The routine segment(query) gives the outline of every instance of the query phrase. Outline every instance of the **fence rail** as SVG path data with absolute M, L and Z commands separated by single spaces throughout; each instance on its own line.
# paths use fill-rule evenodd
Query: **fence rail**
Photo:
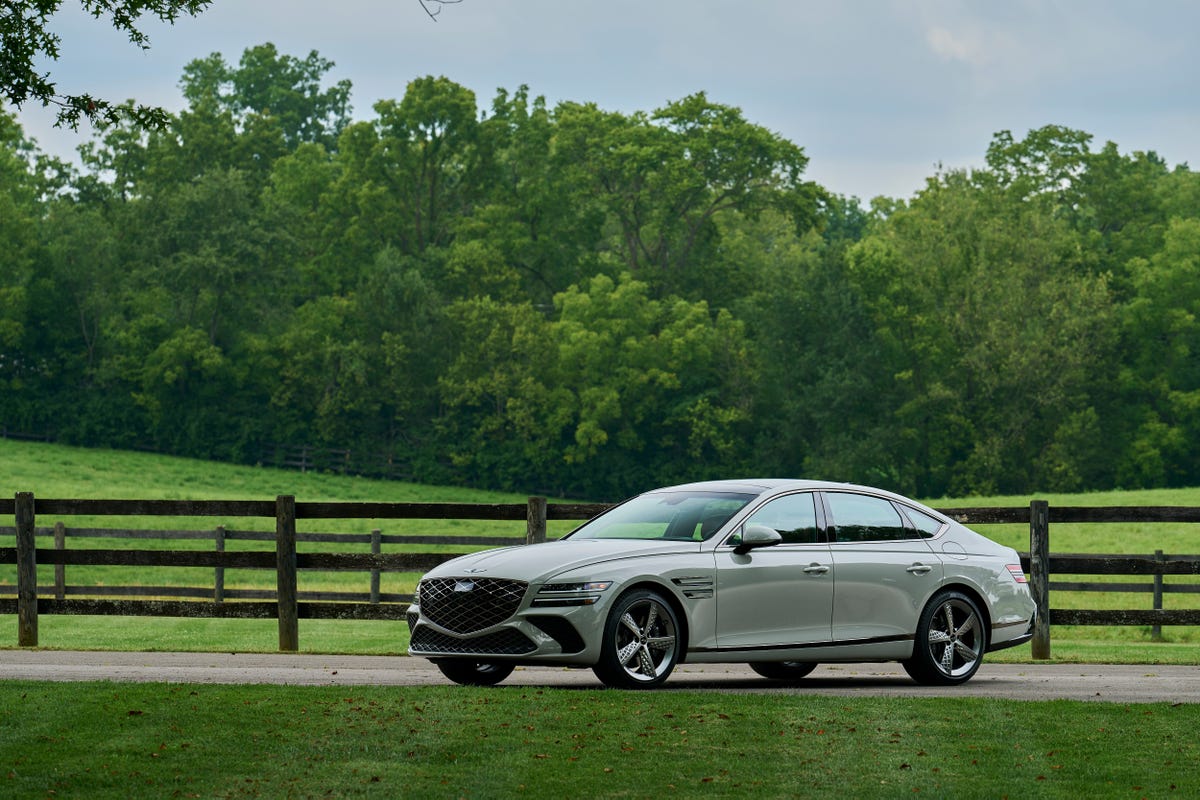
M 15 547 L 0 547 L 0 565 L 17 565 L 16 598 L 0 596 L 0 614 L 17 614 L 19 646 L 36 646 L 38 615 L 69 614 L 278 619 L 280 651 L 298 650 L 298 619 L 403 620 L 412 595 L 379 590 L 383 572 L 424 572 L 456 555 L 436 552 L 382 552 L 382 546 L 419 547 L 423 545 L 500 546 L 545 541 L 549 520 L 585 520 L 610 507 L 605 504 L 548 504 L 544 498 L 532 497 L 524 504 L 338 502 L 297 502 L 289 495 L 271 501 L 125 500 L 38 499 L 30 493 L 18 493 L 13 500 L 0 499 L 0 516 L 14 516 L 16 527 L 0 527 L 0 542 L 15 535 Z M 1029 524 L 1030 550 L 1020 555 L 1039 611 L 1033 644 L 1034 658 L 1050 657 L 1050 625 L 1150 625 L 1157 634 L 1162 625 L 1200 625 L 1200 610 L 1162 609 L 1165 593 L 1200 593 L 1200 584 L 1164 584 L 1163 576 L 1200 575 L 1200 555 L 1049 553 L 1050 523 L 1200 523 L 1200 507 L 1051 507 L 1044 501 L 1033 500 L 1028 507 L 989 507 L 942 509 L 944 513 L 968 525 Z M 447 536 L 371 533 L 304 533 L 296 531 L 297 520 L 477 520 L 526 521 L 525 537 Z M 232 517 L 273 519 L 276 532 L 230 529 L 220 525 L 211 530 L 134 530 L 35 525 L 38 516 L 95 516 Z M 88 586 L 66 583 L 67 566 L 191 567 L 213 569 L 213 586 Z M 1051 608 L 1051 591 L 1152 592 L 1153 608 L 1112 610 Z M 212 540 L 212 550 L 67 549 L 66 539 Z M 369 591 L 297 591 L 299 571 L 363 571 L 371 577 Z M 274 571 L 276 588 L 231 589 L 224 586 L 226 569 Z M 371 552 L 297 552 L 297 543 L 370 544 Z M 1149 576 L 1151 583 L 1051 581 L 1050 576 Z M 271 550 L 225 550 L 227 541 L 271 543 Z M 37 565 L 55 567 L 54 585 L 38 585 Z M 53 537 L 54 548 L 37 547 L 37 539 Z

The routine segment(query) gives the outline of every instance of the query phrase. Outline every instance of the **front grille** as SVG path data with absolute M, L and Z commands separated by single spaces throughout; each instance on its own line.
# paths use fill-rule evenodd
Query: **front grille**
M 413 635 L 410 644 L 412 650 L 425 653 L 461 654 L 480 655 L 522 655 L 533 651 L 537 647 L 531 640 L 519 631 L 512 629 L 504 629 L 480 636 L 466 639 L 458 639 L 433 630 L 425 625 L 419 625 Z
M 503 622 L 516 612 L 527 589 L 527 582 L 490 578 L 430 578 L 420 581 L 420 610 L 425 617 L 445 629 L 462 634 L 473 633 Z

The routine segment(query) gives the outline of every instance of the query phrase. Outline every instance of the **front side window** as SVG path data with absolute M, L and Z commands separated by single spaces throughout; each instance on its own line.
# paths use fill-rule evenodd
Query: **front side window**
M 872 496 L 841 492 L 828 492 L 826 496 L 835 530 L 834 542 L 855 542 L 901 540 L 917 538 L 916 531 L 906 527 L 900 514 L 889 500 Z
M 595 518 L 568 535 L 572 539 L 646 539 L 702 541 L 712 537 L 731 517 L 758 495 L 749 493 L 690 491 L 667 491 L 650 493 L 636 497 Z
M 815 509 L 814 494 L 806 493 L 788 495 L 772 500 L 756 511 L 746 520 L 746 524 L 761 524 L 772 528 L 780 534 L 783 544 L 805 544 L 818 542 L 818 533 Z

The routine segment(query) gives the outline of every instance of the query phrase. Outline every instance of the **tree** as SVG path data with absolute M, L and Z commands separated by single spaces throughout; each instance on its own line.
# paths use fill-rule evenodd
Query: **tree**
M 590 105 L 563 103 L 556 112 L 555 160 L 573 190 L 569 202 L 602 216 L 606 248 L 624 260 L 624 270 L 654 287 L 660 295 L 675 294 L 696 300 L 695 284 L 700 268 L 719 247 L 717 220 L 735 211 L 752 216 L 772 206 L 787 212 L 801 231 L 812 227 L 819 192 L 801 177 L 808 160 L 800 147 L 761 127 L 746 121 L 738 108 L 713 103 L 701 92 L 669 104 L 650 116 L 638 112 L 628 117 Z
M 1124 309 L 1127 353 L 1122 376 L 1130 396 L 1129 404 L 1136 427 L 1119 474 L 1123 484 L 1135 486 L 1192 485 L 1200 476 L 1200 468 L 1196 466 L 1194 443 L 1200 430 L 1200 285 L 1200 218 L 1172 220 L 1166 234 L 1164 248 L 1149 259 L 1132 259 L 1130 266 L 1134 295 Z
M 476 141 L 479 127 L 474 92 L 445 78 L 429 76 L 410 81 L 402 101 L 387 100 L 376 103 L 377 123 L 360 122 L 348 126 L 338 141 L 340 160 L 344 167 L 332 198 L 344 211 L 343 247 L 355 252 L 353 258 L 365 263 L 384 247 L 395 247 L 407 255 L 421 255 L 426 249 L 444 247 L 453 240 L 453 226 L 471 213 L 477 155 Z
M 555 297 L 556 321 L 550 321 L 529 303 L 501 303 L 484 296 L 458 302 L 450 311 L 460 339 L 457 355 L 438 381 L 446 414 L 441 421 L 445 442 L 461 474 L 476 480 L 488 474 L 510 488 L 532 485 L 563 493 L 619 498 L 647 485 L 713 477 L 731 470 L 747 456 L 748 398 L 757 376 L 748 354 L 744 326 L 725 310 L 712 314 L 707 304 L 675 298 L 653 299 L 646 284 L 624 274 L 618 282 L 602 274 Z
M 313 50 L 303 59 L 280 53 L 272 43 L 245 49 L 237 68 L 232 68 L 219 53 L 193 61 L 186 67 L 182 84 L 185 97 L 194 109 L 209 103 L 221 109 L 230 111 L 239 130 L 249 132 L 264 128 L 278 131 L 287 150 L 293 150 L 302 142 L 322 143 L 329 151 L 335 149 L 338 136 L 349 120 L 350 81 L 342 79 L 327 89 L 321 89 L 322 79 L 334 65 Z
M 266 263 L 278 266 L 279 273 L 287 275 L 291 293 L 297 297 L 311 298 L 321 294 L 343 293 L 353 286 L 343 273 L 348 266 L 331 251 L 336 238 L 333 232 L 343 219 L 326 201 L 326 196 L 337 177 L 339 166 L 324 148 L 315 144 L 302 144 L 296 151 L 279 159 L 274 163 L 262 196 L 265 229 L 271 231 Z
M 24 137 L 23 131 L 12 117 L 0 111 L 0 239 L 4 244 L 4 256 L 0 262 L 0 352 L 17 345 L 22 327 L 17 312 L 23 305 L 25 287 L 31 276 L 32 254 L 36 230 L 34 224 L 40 211 L 38 207 L 39 193 L 37 177 L 32 167 L 32 146 Z
M 1093 275 L 1080 264 L 1084 257 L 1079 235 L 1055 211 L 1023 190 L 1014 194 L 1005 188 L 1046 175 L 1037 163 L 1031 176 L 1018 169 L 1002 188 L 991 175 L 978 177 L 955 171 L 932 180 L 908 208 L 899 209 L 848 253 L 849 280 L 870 314 L 886 361 L 873 386 L 888 397 L 891 435 L 879 446 L 889 448 L 886 459 L 919 494 L 1019 492 L 1036 487 L 1070 491 L 1095 482 L 1098 465 L 1085 457 L 1103 434 L 1092 401 L 1111 376 L 1112 308 L 1106 277 Z
M 438 422 L 439 433 L 459 480 L 476 481 L 486 478 L 504 487 L 536 486 L 563 470 L 560 441 L 570 423 L 570 391 L 555 385 L 554 375 L 557 359 L 551 324 L 529 303 L 501 303 L 488 296 L 477 296 L 454 303 L 447 311 L 455 335 L 454 356 L 437 380 L 444 412 Z
M 744 325 L 724 309 L 713 313 L 705 301 L 690 302 L 675 296 L 653 300 L 647 285 L 624 274 L 617 282 L 603 275 L 555 297 L 559 320 L 551 329 L 557 345 L 558 383 L 571 397 L 570 441 L 564 442 L 563 459 L 585 478 L 587 485 L 610 496 L 626 496 L 640 485 L 710 478 L 740 466 L 748 454 L 744 445 L 750 398 L 758 374 L 749 355 Z
M 86 385 L 103 349 L 104 323 L 113 313 L 121 272 L 118 265 L 115 227 L 96 205 L 79 203 L 68 197 L 56 199 L 51 208 L 44 227 L 48 235 L 38 270 L 53 287 L 50 306 L 61 314 L 62 324 L 48 326 L 48 335 L 57 339 L 56 349 L 63 353 L 64 360 L 78 364 L 78 380 Z
M 1049 125 L 1029 132 L 1024 140 L 1015 141 L 1010 131 L 1005 130 L 996 134 L 988 148 L 986 160 L 992 174 L 1002 186 L 1023 199 L 1044 195 L 1056 196 L 1063 203 L 1073 205 L 1077 199 L 1077 179 L 1084 172 L 1092 136 L 1085 132 L 1054 125 Z
M 754 438 L 748 451 L 754 454 L 754 471 L 785 475 L 814 475 L 836 480 L 855 480 L 897 488 L 906 487 L 903 475 L 895 468 L 889 428 L 890 393 L 882 389 L 881 377 L 887 375 L 884 349 L 862 299 L 849 280 L 844 249 L 859 239 L 842 240 L 849 230 L 867 224 L 853 202 L 835 198 L 824 210 L 822 229 L 799 236 L 790 221 L 777 212 L 760 214 L 757 219 L 734 217 L 722 232 L 722 257 L 740 270 L 733 282 L 741 288 L 733 312 L 746 323 L 751 348 L 760 367 L 760 380 L 742 390 L 753 399 Z
M 29 100 L 58 107 L 56 124 L 76 128 L 81 119 L 112 123 L 126 117 L 144 127 L 161 127 L 167 120 L 167 112 L 163 108 L 141 105 L 118 105 L 86 93 L 78 94 L 60 92 L 49 72 L 41 73 L 34 66 L 40 57 L 58 60 L 61 38 L 47 28 L 50 19 L 62 4 L 61 0 L 8 0 L 0 11 L 0 94 L 19 109 Z M 151 14 L 165 22 L 174 23 L 181 15 L 196 16 L 209 6 L 213 0 L 81 0 L 82 7 L 95 18 L 108 17 L 115 28 L 127 34 L 131 42 L 143 50 L 150 47 L 148 36 L 138 28 L 138 22 L 144 15 Z
M 531 298 L 539 309 L 551 308 L 554 295 L 594 273 L 593 252 L 599 233 L 589 221 L 588 208 L 561 199 L 574 189 L 551 161 L 556 124 L 542 97 L 530 101 L 527 86 L 521 86 L 513 95 L 499 89 L 490 114 L 480 125 L 479 146 L 485 165 L 479 179 L 485 191 L 473 216 L 456 226 L 457 242 L 467 244 L 485 243 L 486 252 L 498 254 L 508 268 L 516 272 L 522 297 Z
M 31 143 L 26 140 L 20 127 L 11 116 L 0 111 L 0 253 L 0 396 L 0 416 L 8 425 L 32 427 L 45 420 L 31 420 L 28 414 L 38 409 L 36 402 L 22 403 L 20 391 L 39 379 L 44 371 L 32 343 L 37 335 L 36 319 L 31 309 L 31 295 L 36 279 L 36 262 L 38 221 L 42 213 L 40 181 L 33 164 Z

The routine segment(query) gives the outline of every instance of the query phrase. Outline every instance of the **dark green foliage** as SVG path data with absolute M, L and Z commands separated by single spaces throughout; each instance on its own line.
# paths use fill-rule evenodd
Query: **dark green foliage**
M 225 460 L 274 463 L 290 447 L 336 451 L 345 470 L 604 500 L 668 482 L 747 473 L 857 480 L 928 496 L 1200 483 L 1200 361 L 1200 176 L 1148 153 L 1122 154 L 1112 142 L 1095 151 L 1087 133 L 1049 125 L 1020 140 L 1002 131 L 987 149 L 986 169 L 935 174 L 910 201 L 878 198 L 867 207 L 803 180 L 803 150 L 699 92 L 653 112 L 628 115 L 501 90 L 482 115 L 473 92 L 441 76 L 414 79 L 401 99 L 378 102 L 372 120 L 348 123 L 349 85 L 325 80 L 333 65 L 314 53 L 295 59 L 267 44 L 248 49 L 234 66 L 218 54 L 189 63 L 181 81 L 188 107 L 153 132 L 120 120 L 85 147 L 82 175 L 36 153 L 11 117 L 0 114 L 0 428 L 89 445 L 140 447 Z
M 86 93 L 74 94 L 60 91 L 48 72 L 41 72 L 44 59 L 57 60 L 61 38 L 47 28 L 51 18 L 61 5 L 61 0 L 14 0 L 4 3 L 4 11 L 0 15 L 0 97 L 19 108 L 31 100 L 45 106 L 57 106 L 57 124 L 76 128 L 81 119 L 111 123 L 126 119 L 141 126 L 162 127 L 169 114 L 162 108 L 138 105 L 118 105 Z M 212 0 L 80 0 L 84 10 L 97 19 L 106 18 L 113 27 L 127 35 L 131 43 L 144 49 L 149 48 L 149 38 L 139 27 L 142 16 L 151 15 L 163 21 L 173 22 L 182 15 L 196 16 L 210 4 Z

